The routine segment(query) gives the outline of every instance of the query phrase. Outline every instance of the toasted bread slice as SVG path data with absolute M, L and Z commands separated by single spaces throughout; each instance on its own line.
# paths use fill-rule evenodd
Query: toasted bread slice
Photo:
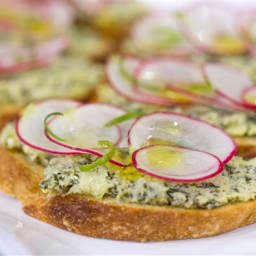
M 48 196 L 39 191 L 39 182 L 41 178 L 42 170 L 40 166 L 32 165 L 26 161 L 22 155 L 0 148 L 0 186 L 1 190 L 8 194 L 16 196 L 22 203 L 24 212 L 33 217 L 63 229 L 88 236 L 119 240 L 142 241 L 157 241 L 183 239 L 206 237 L 224 233 L 237 228 L 251 224 L 256 222 L 256 201 L 231 204 L 211 210 L 193 209 L 183 209 L 170 207 L 156 206 L 150 206 L 121 203 L 107 200 L 97 200 L 86 195 Z
M 169 206 L 155 206 L 123 203 L 118 201 L 107 199 L 97 199 L 85 194 L 79 195 L 74 194 L 70 195 L 58 195 L 54 196 L 43 193 L 40 189 L 39 184 L 43 177 L 43 170 L 42 166 L 28 162 L 27 158 L 21 153 L 15 152 L 4 148 L 0 148 L 0 190 L 5 193 L 13 196 L 20 200 L 25 213 L 35 218 L 63 229 L 77 233 L 94 237 L 119 240 L 142 241 L 158 241 L 182 239 L 206 237 L 220 234 L 256 222 L 256 200 L 231 204 L 213 209 L 193 209 L 177 208 Z M 18 113 L 17 109 L 9 108 L 4 111 L 4 115 L 1 115 L 1 127 L 7 122 L 16 118 Z

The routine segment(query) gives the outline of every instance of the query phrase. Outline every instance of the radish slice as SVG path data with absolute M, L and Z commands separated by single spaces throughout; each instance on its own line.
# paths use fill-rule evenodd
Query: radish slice
M 191 54 L 196 52 L 194 48 L 185 40 L 181 31 L 179 22 L 175 16 L 170 14 L 163 13 L 161 14 L 154 14 L 144 17 L 135 24 L 132 31 L 132 37 L 135 42 L 139 45 L 144 48 L 148 48 L 152 51 L 156 50 L 158 52 L 167 54 L 180 55 L 186 55 Z
M 114 144 L 119 144 L 121 137 L 121 132 L 118 126 L 105 127 L 105 124 L 111 120 L 125 113 L 125 111 L 110 105 L 100 104 L 87 104 L 75 109 L 73 109 L 62 116 L 56 117 L 49 123 L 49 127 L 52 132 L 58 137 L 63 139 L 63 142 L 61 142 L 52 137 L 48 134 L 52 141 L 57 144 L 62 146 L 73 150 L 77 150 L 85 152 L 92 152 L 99 149 L 98 146 L 98 141 L 105 140 L 112 142 Z
M 0 75 L 8 73 L 12 73 L 16 72 L 23 71 L 33 68 L 40 67 L 46 65 L 54 59 L 61 52 L 68 46 L 68 40 L 64 37 L 60 37 L 58 38 L 54 38 L 38 45 L 32 48 L 24 48 L 20 46 L 13 44 L 0 44 Z M 16 61 L 20 59 L 22 61 Z
M 113 88 L 117 93 L 126 98 L 130 100 L 139 102 L 147 104 L 166 105 L 173 105 L 173 102 L 163 98 L 148 94 L 144 94 L 136 89 L 135 82 L 128 78 L 124 76 L 120 67 L 121 63 L 121 59 L 117 57 L 112 57 L 108 62 L 106 66 L 106 71 L 108 79 Z M 131 75 L 139 64 L 139 60 L 132 58 L 125 58 L 123 66 L 124 64 L 125 71 Z
M 253 87 L 244 88 L 246 89 L 242 92 L 241 97 L 241 99 L 244 103 L 252 105 L 255 105 L 256 108 L 256 86 L 251 86 Z
M 76 152 L 57 145 L 49 141 L 45 136 L 44 118 L 49 114 L 53 112 L 63 112 L 71 109 L 76 108 L 82 104 L 78 102 L 70 100 L 52 99 L 54 100 L 43 101 L 38 103 L 34 105 L 31 105 L 27 107 L 18 121 L 16 127 L 17 136 L 22 142 L 28 146 L 33 148 L 47 153 L 56 154 L 66 154 L 64 155 L 73 154 L 78 154 L 82 152 Z
M 183 25 L 185 33 L 191 41 L 197 47 L 203 51 L 215 54 L 224 54 L 228 55 L 235 54 L 240 54 L 245 52 L 247 47 L 240 34 L 240 30 L 238 24 L 237 26 L 236 17 L 233 12 L 229 9 L 220 7 L 216 5 L 202 5 L 196 7 L 192 9 L 186 14 Z
M 185 182 L 192 182 L 201 181 L 213 177 L 220 173 L 223 169 L 223 163 L 215 156 L 205 152 L 177 147 L 165 145 L 150 145 L 142 148 L 134 152 L 132 157 L 134 166 L 140 171 L 148 175 L 161 179 L 168 181 Z
M 177 84 L 185 86 L 191 84 L 205 84 L 205 79 L 203 75 L 202 70 L 200 66 L 189 61 L 184 59 L 172 58 L 162 58 L 154 58 L 147 60 L 143 62 L 139 66 L 136 71 L 136 78 L 143 82 L 149 82 L 149 83 L 153 82 L 152 84 L 153 86 L 155 81 L 157 86 L 158 82 L 163 82 L 166 84 L 170 84 L 174 85 Z
M 79 108 L 74 109 L 61 116 L 54 118 L 49 124 L 49 128 L 53 134 L 62 139 L 61 141 L 53 137 L 48 133 L 45 134 L 49 140 L 59 146 L 75 151 L 93 154 L 100 157 L 107 151 L 103 148 L 99 148 L 98 143 L 99 141 L 106 140 L 111 142 L 116 145 L 122 144 L 122 135 L 126 136 L 127 131 L 124 129 L 126 121 L 123 125 L 121 131 L 120 126 L 105 127 L 106 123 L 115 118 L 124 114 L 124 110 L 105 104 L 96 103 L 94 104 L 86 104 Z M 121 159 L 114 157 L 110 162 L 120 166 L 126 166 L 130 163 L 125 163 Z
M 0 0 L 1 7 L 0 12 L 0 35 L 2 39 L 0 45 L 0 74 L 12 73 L 46 65 L 62 51 L 68 47 L 68 41 L 66 36 L 61 36 L 61 32 L 65 30 L 67 26 L 71 24 L 72 16 L 72 11 L 69 5 L 60 0 L 54 1 L 50 1 L 46 0 L 42 1 L 18 0 L 8 1 L 4 0 Z M 19 40 L 17 40 L 17 33 L 19 36 Z
M 204 68 L 205 74 L 212 86 L 216 89 L 218 94 L 224 98 L 237 105 L 252 110 L 256 107 L 251 104 L 248 104 L 241 101 L 241 96 L 244 90 L 249 87 L 253 86 L 253 82 L 248 75 L 241 71 L 231 66 L 226 65 L 222 64 L 206 64 Z
M 218 128 L 211 125 L 204 121 L 179 114 L 170 112 L 158 112 L 143 116 L 134 123 L 129 131 L 128 143 L 132 148 L 137 149 L 148 143 L 153 144 L 165 143 L 169 144 L 207 152 L 216 156 L 224 163 L 228 162 L 236 152 L 236 146 L 233 140 L 224 132 Z
M 203 72 L 201 66 L 187 60 L 178 58 L 170 58 L 162 57 L 160 58 L 155 58 L 147 60 L 141 63 L 136 70 L 135 74 L 138 81 L 138 86 L 142 83 L 147 85 L 156 90 L 161 90 L 166 87 L 173 91 L 185 96 L 193 102 L 199 103 L 207 105 L 214 105 L 220 107 L 235 109 L 239 109 L 239 107 L 220 98 L 214 91 L 207 83 Z M 144 89 L 140 87 L 141 91 Z M 201 90 L 194 90 L 198 88 Z

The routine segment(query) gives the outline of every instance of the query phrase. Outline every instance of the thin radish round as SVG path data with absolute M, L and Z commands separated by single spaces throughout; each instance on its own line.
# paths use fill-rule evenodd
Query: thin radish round
M 163 88 L 167 88 L 180 94 L 185 96 L 193 102 L 199 103 L 207 105 L 214 105 L 220 107 L 235 109 L 239 108 L 233 104 L 226 102 L 217 95 L 215 93 L 214 89 L 208 84 L 204 74 L 202 70 L 202 67 L 188 60 L 179 58 L 162 57 L 158 57 L 143 61 L 138 67 L 135 74 L 138 81 L 137 85 L 143 84 L 145 88 L 145 84 L 156 90 L 162 90 Z M 147 90 L 142 87 L 140 87 L 140 90 Z M 180 97 L 179 95 L 176 97 Z
M 136 43 L 142 47 L 147 48 L 154 52 L 154 50 L 158 53 L 170 54 L 175 55 L 189 55 L 197 51 L 185 40 L 181 30 L 180 29 L 180 23 L 177 18 L 174 14 L 166 13 L 159 13 L 157 14 L 152 14 L 142 18 L 134 25 L 131 34 L 132 38 Z
M 119 108 L 105 104 L 96 103 L 94 104 L 87 104 L 67 112 L 64 115 L 56 117 L 49 122 L 48 127 L 54 135 L 62 140 L 58 140 L 49 133 L 46 132 L 46 135 L 49 140 L 57 145 L 71 150 L 94 154 L 100 157 L 106 152 L 106 149 L 98 146 L 98 141 L 108 141 L 116 145 L 122 144 L 122 136 L 127 137 L 125 133 L 127 129 L 124 125 L 122 129 L 118 126 L 105 127 L 106 123 L 124 114 L 126 112 Z M 111 162 L 120 166 L 127 166 L 122 161 L 114 157 Z
M 16 0 L 11 1 L 0 0 L 1 7 L 0 12 L 0 32 L 1 36 L 0 51 L 0 74 L 12 73 L 27 70 L 36 67 L 40 67 L 47 64 L 61 52 L 67 48 L 69 42 L 63 32 L 69 24 L 70 25 L 72 18 L 71 10 L 70 6 L 62 1 L 50 1 L 46 0 L 42 1 Z
M 151 145 L 139 149 L 133 153 L 132 157 L 133 161 L 133 165 L 140 171 L 148 175 L 161 179 L 168 181 L 185 182 L 195 182 L 204 180 L 213 177 L 220 173 L 223 169 L 223 163 L 215 156 L 211 154 L 205 152 L 178 147 L 171 146 L 167 145 Z
M 130 76 L 134 74 L 130 73 L 137 67 L 140 62 L 138 59 L 131 58 L 127 58 L 123 61 L 118 57 L 112 57 L 108 62 L 106 66 L 106 72 L 110 83 L 115 91 L 122 96 L 130 100 L 131 100 L 147 104 L 165 105 L 170 106 L 168 105 L 173 105 L 173 102 L 164 98 L 149 94 L 145 93 L 144 94 L 136 89 L 136 82 L 132 76 Z M 126 70 L 121 70 L 124 68 Z
M 142 117 L 135 121 L 129 131 L 128 142 L 131 147 L 136 150 L 148 144 L 168 143 L 169 144 L 207 152 L 216 156 L 224 163 L 228 162 L 236 152 L 236 146 L 234 142 L 224 131 L 201 120 L 192 118 L 184 115 L 170 112 L 157 112 L 155 113 L 149 114 Z
M 77 154 L 82 152 L 75 152 L 74 150 L 70 150 L 66 148 L 59 146 L 51 142 L 46 138 L 45 133 L 44 118 L 49 114 L 53 112 L 64 112 L 71 109 L 76 108 L 82 104 L 76 101 L 57 99 L 53 99 L 51 100 L 43 101 L 36 104 L 29 105 L 25 110 L 20 118 L 17 123 L 16 128 L 17 136 L 22 142 L 28 146 L 33 148 L 47 153 L 56 154 L 66 154 L 64 155 L 73 154 Z
M 136 71 L 136 77 L 139 81 L 151 83 L 152 81 L 152 87 L 154 84 L 158 85 L 158 82 L 162 82 L 166 84 L 170 84 L 174 85 L 177 84 L 185 86 L 191 84 L 205 84 L 205 79 L 203 75 L 202 70 L 200 66 L 188 60 L 179 58 L 160 57 L 158 58 L 153 58 L 145 61 L 141 63 L 138 67 Z
M 63 37 L 57 37 L 59 38 L 54 38 L 30 48 L 25 47 L 17 45 L 11 43 L 7 44 L 5 43 L 0 44 L 0 74 L 13 73 L 27 70 L 33 68 L 40 67 L 46 65 L 54 59 L 61 52 L 68 46 L 68 42 L 67 38 Z
M 106 140 L 111 142 L 117 145 L 121 138 L 120 129 L 118 126 L 105 127 L 105 124 L 111 120 L 125 113 L 125 111 L 110 105 L 100 104 L 96 103 L 94 104 L 86 104 L 80 107 L 67 112 L 63 115 L 55 118 L 49 123 L 49 129 L 58 137 L 63 139 L 63 142 L 61 142 L 52 137 L 51 139 L 56 143 L 70 149 L 84 151 L 93 151 L 94 149 L 98 150 L 98 141 Z
M 193 8 L 186 14 L 183 22 L 184 28 L 185 33 L 194 45 L 203 51 L 215 54 L 222 54 L 226 55 L 239 54 L 246 52 L 246 44 L 241 36 L 239 26 L 237 25 L 236 18 L 233 11 L 227 8 L 211 4 L 206 5 L 199 5 Z
M 226 65 L 222 64 L 205 64 L 204 71 L 206 76 L 212 86 L 216 89 L 218 94 L 224 98 L 237 105 L 243 107 L 247 109 L 254 110 L 255 106 L 245 103 L 241 101 L 241 96 L 244 90 L 249 87 L 253 86 L 253 82 L 248 75 L 243 72 L 242 71 L 231 66 Z

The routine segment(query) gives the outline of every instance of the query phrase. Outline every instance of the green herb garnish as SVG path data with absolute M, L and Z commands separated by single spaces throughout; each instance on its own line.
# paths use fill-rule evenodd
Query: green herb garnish
M 106 163 L 113 157 L 116 150 L 116 149 L 113 144 L 109 141 L 99 141 L 98 144 L 100 146 L 105 146 L 109 148 L 109 152 L 107 153 L 103 156 L 99 158 L 95 161 L 89 164 L 83 165 L 80 166 L 80 171 L 86 172 L 91 170 Z
M 54 138 L 59 141 L 63 141 L 64 142 L 65 140 L 59 137 L 53 133 L 49 127 L 47 122 L 50 117 L 63 115 L 63 113 L 59 112 L 54 112 L 49 114 L 45 117 L 44 122 L 44 124 L 46 132 L 49 134 Z
M 135 111 L 130 111 L 126 113 L 111 120 L 105 124 L 105 127 L 110 127 L 118 124 L 131 119 L 137 118 L 145 114 L 144 111 L 140 110 L 133 110 Z

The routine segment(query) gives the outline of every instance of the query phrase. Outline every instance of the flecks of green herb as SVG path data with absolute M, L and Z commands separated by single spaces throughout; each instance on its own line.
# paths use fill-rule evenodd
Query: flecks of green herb
M 103 156 L 99 158 L 95 161 L 89 164 L 83 165 L 80 166 L 80 171 L 86 172 L 91 170 L 97 167 L 105 164 L 106 163 L 113 157 L 116 150 L 116 149 L 113 144 L 109 141 L 99 141 L 98 144 L 100 146 L 104 146 L 109 148 L 109 152 L 107 153 Z
M 54 112 L 49 114 L 45 117 L 44 122 L 44 124 L 46 132 L 52 136 L 54 138 L 59 141 L 63 141 L 64 142 L 65 140 L 54 134 L 49 127 L 47 122 L 49 118 L 55 116 L 60 116 L 64 114 L 60 112 Z

